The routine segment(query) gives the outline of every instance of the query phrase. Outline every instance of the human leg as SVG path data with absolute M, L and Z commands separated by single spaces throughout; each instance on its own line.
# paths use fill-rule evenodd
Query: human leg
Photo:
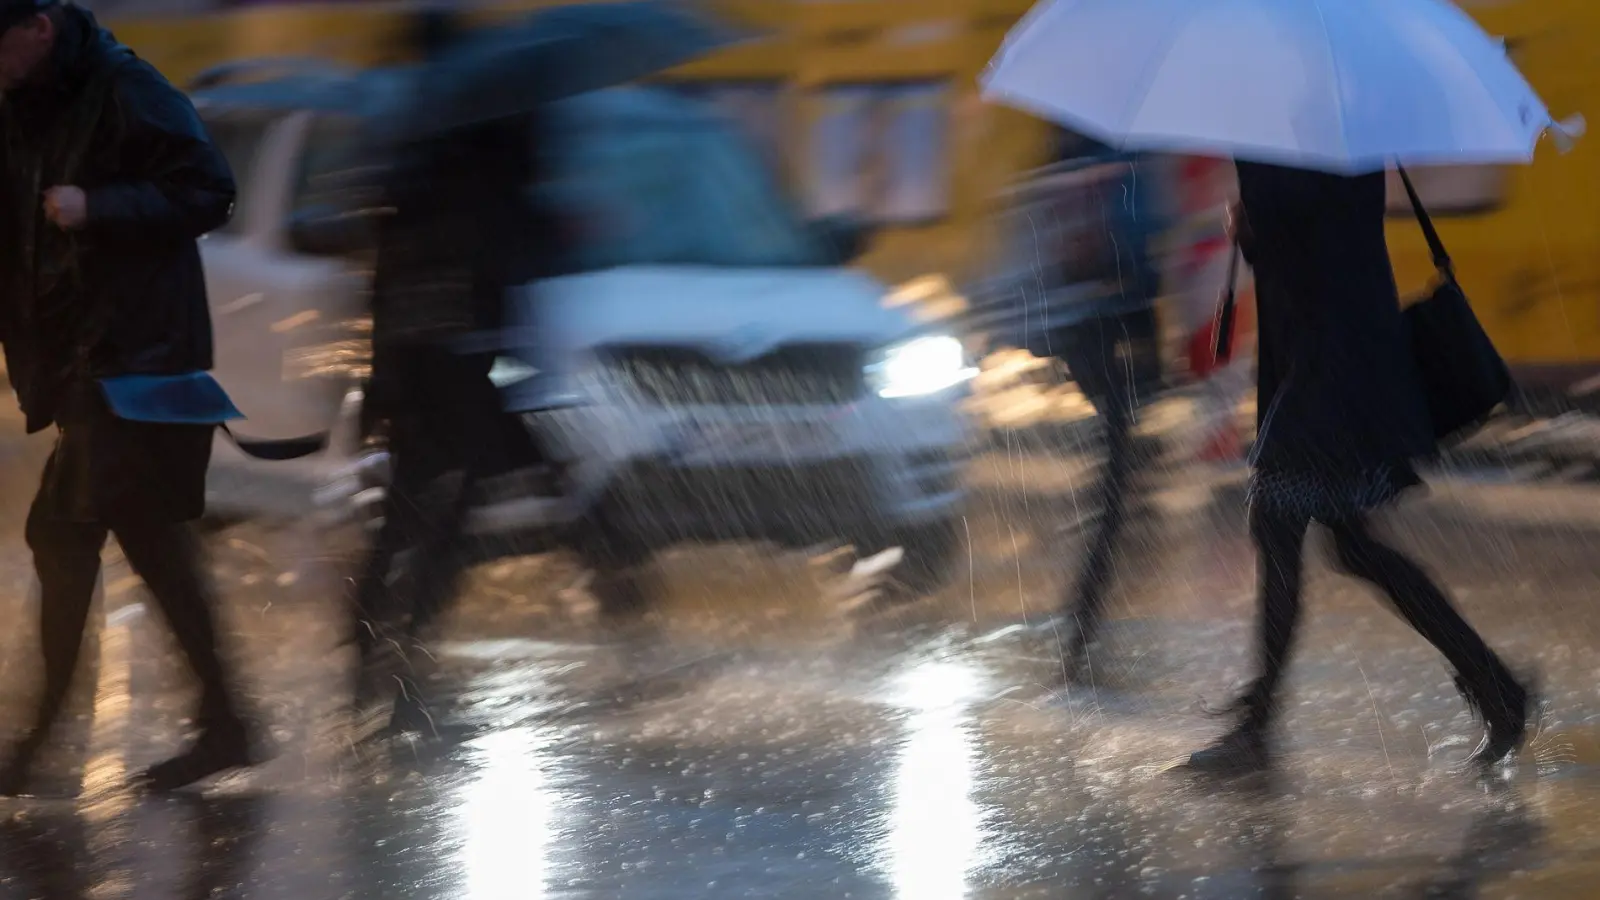
M 1526 737 L 1530 703 L 1529 691 L 1457 611 L 1443 590 L 1420 565 L 1380 539 L 1366 517 L 1352 517 L 1330 524 L 1337 564 L 1346 572 L 1381 589 L 1404 621 L 1443 655 L 1456 672 L 1456 682 L 1466 699 L 1488 725 L 1488 735 L 1473 756 L 1474 762 L 1496 763 L 1519 747 Z
M 1062 606 L 1072 630 L 1066 650 L 1074 667 L 1081 666 L 1100 624 L 1111 583 L 1118 542 L 1125 523 L 1128 484 L 1135 469 L 1132 442 L 1133 412 L 1132 374 L 1125 355 L 1120 358 L 1116 348 L 1124 343 L 1123 330 L 1116 320 L 1097 318 L 1061 330 L 1054 340 L 1074 379 L 1099 416 L 1104 436 L 1104 455 L 1093 491 L 1098 514 L 1087 540 L 1084 556 Z
M 0 795 L 22 791 L 36 758 L 65 705 L 78 664 L 89 612 L 98 578 L 106 529 L 98 524 L 69 521 L 54 516 L 44 488 L 40 490 L 27 519 L 26 534 L 40 586 L 40 647 L 43 664 L 44 683 L 29 729 L 0 765 Z
M 1212 746 L 1191 755 L 1188 768 L 1224 773 L 1260 769 L 1268 763 L 1267 733 L 1276 716 L 1280 688 L 1292 652 L 1302 608 L 1303 546 L 1310 520 L 1298 513 L 1260 501 L 1252 503 L 1250 514 L 1250 533 L 1257 550 L 1258 612 L 1256 639 L 1257 677 L 1225 712 L 1238 718 L 1235 727 Z
M 145 583 L 201 689 L 196 721 L 200 735 L 187 751 L 148 770 L 143 779 L 154 790 L 175 790 L 218 773 L 258 763 L 261 749 L 255 746 L 256 735 L 241 715 L 239 703 L 219 648 L 215 611 L 218 599 L 205 571 L 200 541 L 188 522 L 157 522 L 120 523 L 112 528 L 132 569 Z

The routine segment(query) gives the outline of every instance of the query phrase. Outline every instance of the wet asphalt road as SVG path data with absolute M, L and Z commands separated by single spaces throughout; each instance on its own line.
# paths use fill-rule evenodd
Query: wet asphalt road
M 1216 787 L 1158 771 L 1213 733 L 1198 701 L 1222 699 L 1245 674 L 1252 572 L 1236 487 L 1197 488 L 1191 473 L 1170 473 L 1132 532 L 1094 689 L 1062 689 L 1044 621 L 1076 549 L 1081 460 L 990 455 L 976 465 L 969 558 L 946 593 L 912 606 L 877 612 L 838 563 L 743 548 L 684 548 L 659 562 L 665 593 L 649 616 L 623 627 L 599 620 L 575 563 L 557 554 L 484 565 L 440 645 L 440 691 L 456 696 L 447 741 L 354 760 L 336 726 L 344 663 L 332 603 L 354 542 L 299 521 L 239 523 L 213 534 L 214 569 L 226 594 L 230 646 L 284 753 L 272 764 L 185 799 L 138 798 L 118 788 L 126 773 L 177 748 L 188 693 L 162 632 L 125 565 L 108 552 L 104 622 L 59 759 L 64 784 L 83 763 L 83 799 L 0 800 L 0 898 L 819 898 L 1600 897 L 1600 711 L 1595 604 L 1600 495 L 1585 488 L 1455 485 L 1410 506 L 1392 524 L 1453 588 L 1469 617 L 1514 661 L 1541 671 L 1550 708 L 1521 766 L 1489 786 L 1448 771 L 1478 736 L 1438 659 L 1361 587 L 1313 567 L 1307 627 L 1292 682 L 1287 761 L 1277 779 Z M 17 728 L 32 681 L 30 582 L 19 526 L 42 446 L 0 443 L 0 584 L 6 622 L 0 728 Z

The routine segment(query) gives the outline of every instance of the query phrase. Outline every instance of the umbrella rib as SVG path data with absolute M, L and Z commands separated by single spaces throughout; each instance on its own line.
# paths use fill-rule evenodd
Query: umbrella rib
M 1323 32 L 1336 94 L 1333 106 L 1337 120 L 1339 138 L 1344 151 L 1344 164 L 1348 167 L 1353 163 L 1347 126 L 1343 106 L 1343 80 L 1337 55 L 1335 51 L 1332 37 L 1327 24 L 1327 20 L 1320 0 L 1309 0 L 1316 12 Z
M 1160 53 L 1150 55 L 1151 59 L 1141 73 L 1142 89 L 1135 93 L 1130 93 L 1129 106 L 1121 120 L 1117 123 L 1121 132 L 1125 135 L 1131 132 L 1133 116 L 1142 106 L 1156 77 L 1156 73 L 1161 63 L 1177 42 L 1182 32 L 1199 14 L 1199 9 L 1204 3 L 1196 2 L 1190 4 L 1186 17 L 1182 24 L 1174 27 L 1167 34 Z M 1127 138 L 1118 139 L 1116 150 L 1127 151 Z

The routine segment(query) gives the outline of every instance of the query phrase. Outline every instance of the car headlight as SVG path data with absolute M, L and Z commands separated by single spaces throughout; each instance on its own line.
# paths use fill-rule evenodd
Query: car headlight
M 978 370 L 969 364 L 963 344 L 953 336 L 940 335 L 917 338 L 886 348 L 867 369 L 869 383 L 879 396 L 886 398 L 902 398 L 929 395 L 952 388 L 975 377 Z

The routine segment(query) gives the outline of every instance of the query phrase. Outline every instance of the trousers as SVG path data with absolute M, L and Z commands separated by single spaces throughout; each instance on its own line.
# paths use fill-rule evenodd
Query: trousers
M 364 660 L 382 638 L 415 639 L 452 601 L 465 568 L 463 541 L 467 517 L 482 479 L 504 470 L 529 449 L 509 438 L 498 390 L 489 378 L 493 354 L 459 354 L 437 345 L 420 345 L 396 350 L 387 360 L 393 479 L 384 504 L 384 522 L 358 576 L 355 588 L 356 644 Z M 410 566 L 396 578 L 390 578 L 398 555 L 412 549 Z
M 88 616 L 101 568 L 101 554 L 108 535 L 115 535 L 133 571 L 144 581 L 201 689 L 197 723 L 202 729 L 237 722 L 237 706 L 217 644 L 214 589 L 204 571 L 200 541 L 189 523 L 155 516 L 119 515 L 110 522 L 86 521 L 60 516 L 48 477 L 30 511 L 25 531 L 40 586 L 40 645 L 44 669 L 44 686 L 32 724 L 32 742 L 42 741 L 61 714 L 77 667 Z

